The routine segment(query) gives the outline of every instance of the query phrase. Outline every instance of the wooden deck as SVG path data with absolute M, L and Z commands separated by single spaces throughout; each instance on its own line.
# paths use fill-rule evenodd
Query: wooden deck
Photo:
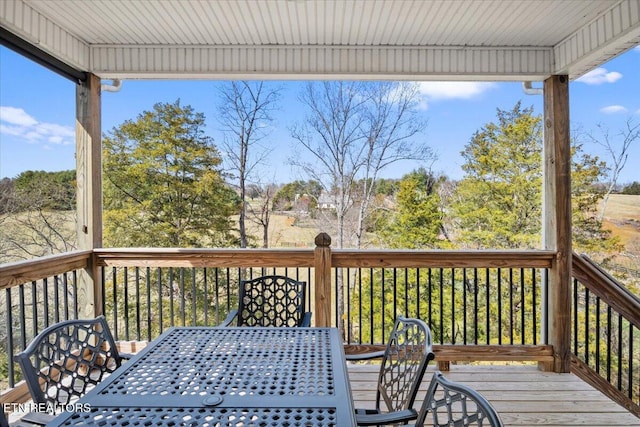
M 535 366 L 512 365 L 508 366 L 488 365 L 481 366 L 459 365 L 451 365 L 450 372 L 443 372 L 449 379 L 467 384 L 479 391 L 489 400 L 500 414 L 505 426 L 541 426 L 554 427 L 577 426 L 640 426 L 640 419 L 629 413 L 623 408 L 573 374 L 559 374 L 539 371 Z M 348 364 L 353 396 L 357 407 L 373 408 L 374 404 L 378 367 L 374 364 Z M 418 400 L 424 398 L 434 367 L 429 366 Z

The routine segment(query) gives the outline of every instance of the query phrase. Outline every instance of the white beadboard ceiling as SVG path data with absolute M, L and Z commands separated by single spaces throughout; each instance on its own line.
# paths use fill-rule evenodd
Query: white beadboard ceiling
M 228 78 L 301 79 L 328 78 L 366 79 L 473 80 L 541 80 L 553 74 L 566 74 L 576 78 L 640 42 L 640 0 L 257 0 L 0 0 L 0 26 L 79 70 L 92 72 L 104 78 Z

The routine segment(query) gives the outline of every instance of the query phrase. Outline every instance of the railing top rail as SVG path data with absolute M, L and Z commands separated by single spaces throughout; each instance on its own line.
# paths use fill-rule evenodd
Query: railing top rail
M 573 277 L 578 280 L 592 292 L 608 304 L 626 319 L 632 323 L 635 327 L 640 328 L 640 298 L 630 292 L 626 289 L 611 276 L 605 272 L 592 261 L 588 258 L 574 253 L 572 260 Z
M 256 267 L 312 267 L 314 263 L 314 249 L 272 249 L 256 248 L 234 249 L 184 248 L 112 248 L 108 249 L 94 249 L 97 266 L 166 267 L 245 267 L 249 266 Z
M 0 265 L 0 289 L 6 288 L 51 276 L 65 273 L 70 271 L 87 267 L 92 255 L 92 250 L 86 250 L 82 251 L 74 251 L 42 257 L 35 259 L 22 261 Z
M 526 251 L 520 250 L 358 250 L 336 249 L 332 251 L 332 267 L 407 267 L 411 268 L 422 267 L 491 268 L 550 268 L 556 255 L 556 251 L 542 250 L 530 250 Z

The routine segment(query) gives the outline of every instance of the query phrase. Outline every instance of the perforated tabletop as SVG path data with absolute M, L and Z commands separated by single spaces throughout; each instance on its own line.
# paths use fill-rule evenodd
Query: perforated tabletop
M 138 425 L 151 426 L 182 425 L 189 426 L 355 426 L 353 407 L 340 336 L 337 329 L 326 328 L 171 328 L 82 399 L 88 411 L 64 414 L 57 418 L 52 425 L 69 426 L 99 425 L 104 426 Z

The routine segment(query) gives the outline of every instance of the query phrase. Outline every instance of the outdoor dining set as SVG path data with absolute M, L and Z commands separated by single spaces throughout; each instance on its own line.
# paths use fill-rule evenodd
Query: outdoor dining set
M 20 365 L 32 400 L 31 409 L 19 418 L 0 413 L 0 425 L 32 426 L 356 426 L 376 425 L 503 426 L 499 415 L 483 396 L 468 386 L 450 381 L 440 371 L 434 370 L 424 399 L 417 398 L 428 365 L 434 358 L 430 328 L 420 319 L 397 316 L 384 351 L 345 356 L 339 329 L 311 327 L 311 313 L 305 309 L 306 283 L 283 276 L 263 276 L 240 282 L 238 306 L 221 325 L 214 327 L 170 327 L 135 355 L 120 353 L 104 316 L 93 319 L 61 321 L 42 330 L 23 351 L 14 357 Z M 380 367 L 374 407 L 365 409 L 354 407 L 346 364 L 379 358 Z

